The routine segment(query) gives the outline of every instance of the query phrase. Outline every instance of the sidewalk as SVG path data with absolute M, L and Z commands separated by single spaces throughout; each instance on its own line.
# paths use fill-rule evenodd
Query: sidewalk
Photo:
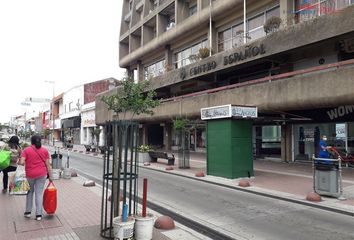
M 0 215 L 0 239 L 13 240 L 26 240 L 30 239 L 43 240 L 47 239 L 64 240 L 90 240 L 105 239 L 100 237 L 101 196 L 101 186 L 89 187 L 83 187 L 83 183 L 86 179 L 79 177 L 68 179 L 63 179 L 55 180 L 54 182 L 58 190 L 58 203 L 57 210 L 55 215 L 48 215 L 44 214 L 42 221 L 36 221 L 33 214 L 31 219 L 24 218 L 25 199 L 25 195 L 12 195 L 0 193 L 0 204 L 1 208 Z M 204 239 L 195 232 L 181 229 L 181 225 L 176 222 L 176 229 L 168 231 L 161 231 L 154 229 L 153 240 L 168 240 L 175 239 L 166 236 L 177 236 L 182 233 L 185 236 L 191 236 L 191 239 Z M 2 176 L 0 183 L 2 188 Z M 157 213 L 153 213 L 157 216 Z

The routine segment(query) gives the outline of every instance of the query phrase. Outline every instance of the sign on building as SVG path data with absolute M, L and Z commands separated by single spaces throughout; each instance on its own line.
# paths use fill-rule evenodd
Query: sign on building
M 216 119 L 225 118 L 232 118 L 230 117 L 239 118 L 257 118 L 258 114 L 257 107 L 243 106 L 233 106 L 230 104 L 226 105 L 224 105 L 206 108 L 202 108 L 201 111 L 201 119 L 204 120 Z

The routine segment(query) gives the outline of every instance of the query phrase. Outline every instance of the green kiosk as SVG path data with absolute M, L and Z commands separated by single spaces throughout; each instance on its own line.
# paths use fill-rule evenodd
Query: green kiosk
M 235 178 L 250 177 L 254 175 L 253 168 L 252 133 L 252 120 L 258 116 L 257 107 L 243 106 L 234 106 L 230 104 L 229 105 L 225 105 L 206 108 L 201 108 L 201 119 L 207 121 L 207 174 L 210 175 L 223 177 L 233 179 Z

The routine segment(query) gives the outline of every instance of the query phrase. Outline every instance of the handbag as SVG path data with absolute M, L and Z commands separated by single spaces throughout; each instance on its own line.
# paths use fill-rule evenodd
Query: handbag
M 43 196 L 43 207 L 47 214 L 54 214 L 56 210 L 57 206 L 57 189 L 54 184 L 53 182 L 49 182 L 46 189 L 45 190 Z
M 11 151 L 4 150 L 0 150 L 0 170 L 7 168 L 10 164 L 11 158 Z
M 24 166 L 18 166 L 14 175 L 12 176 L 10 176 L 10 182 L 9 186 L 10 190 L 10 194 L 17 195 L 26 195 L 30 189 L 30 186 L 26 177 L 25 172 Z

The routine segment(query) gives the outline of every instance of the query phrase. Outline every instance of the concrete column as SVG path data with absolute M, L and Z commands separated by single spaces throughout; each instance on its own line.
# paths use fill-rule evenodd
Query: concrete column
M 80 137 L 80 141 L 81 143 L 85 143 L 84 138 L 84 127 L 81 127 L 81 129 L 80 134 L 81 132 Z
M 293 139 L 292 134 L 293 136 L 292 129 L 292 125 L 288 124 L 286 126 L 286 153 L 287 159 L 289 162 L 294 161 L 293 156 Z
M 208 27 L 208 44 L 210 44 L 210 36 L 211 38 L 211 46 L 208 48 L 212 50 L 212 52 L 216 53 L 217 47 L 217 33 L 214 22 L 212 20 L 211 25 L 212 23 L 211 32 L 210 34 L 210 27 Z
M 282 161 L 287 162 L 291 162 L 292 160 L 292 136 L 291 125 L 287 124 L 281 126 L 281 157 Z
M 148 129 L 146 124 L 144 124 L 143 127 L 143 132 L 142 143 L 140 144 L 147 145 L 148 143 Z
M 169 71 L 173 69 L 173 64 L 172 60 L 173 58 L 173 54 L 171 50 L 170 45 L 166 45 L 165 50 L 165 71 Z
M 126 73 L 128 78 L 134 79 L 134 70 L 130 68 L 126 68 Z
M 280 17 L 282 20 L 283 25 L 291 25 L 293 24 L 295 19 L 293 18 L 295 17 L 294 4 L 292 0 L 280 0 Z
M 166 151 L 171 150 L 172 140 L 172 125 L 169 123 L 165 123 L 163 137 L 163 143 L 165 147 L 164 147 Z
M 137 63 L 137 67 L 138 79 L 137 79 L 139 82 L 144 80 L 144 67 L 141 61 L 139 60 Z
M 86 144 L 91 144 L 92 142 L 91 132 L 89 127 L 87 127 L 86 130 L 87 137 Z
M 189 11 L 188 4 L 183 0 L 177 0 L 175 6 L 175 12 L 176 24 L 178 24 L 188 17 L 189 13 Z
M 101 131 L 99 137 L 99 144 L 97 145 L 102 146 L 106 145 L 105 144 L 105 137 L 106 135 L 105 130 L 101 125 L 100 127 Z
M 287 146 L 286 142 L 287 138 L 286 140 L 286 125 L 281 125 L 281 159 L 282 161 L 287 162 L 286 149 L 286 144 Z

